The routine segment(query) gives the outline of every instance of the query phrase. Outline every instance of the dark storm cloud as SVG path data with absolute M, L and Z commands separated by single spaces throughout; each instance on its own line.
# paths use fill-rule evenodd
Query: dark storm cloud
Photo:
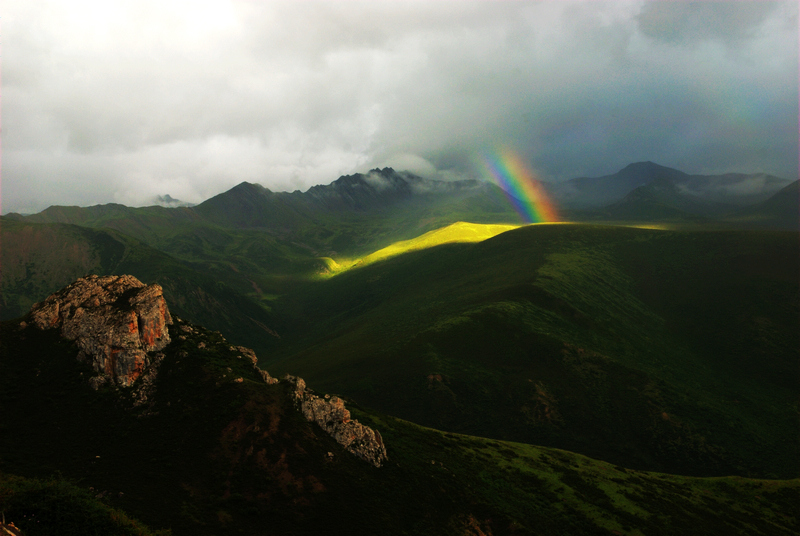
M 719 39 L 730 43 L 753 37 L 757 34 L 758 29 L 770 13 L 779 6 L 774 2 L 732 2 L 698 1 L 696 2 L 652 2 L 645 4 L 636 19 L 642 32 L 649 37 L 675 43 L 685 43 L 713 39 Z
M 3 17 L 3 210 L 40 210 L 50 204 L 143 203 L 164 194 L 195 203 L 247 179 L 274 189 L 305 189 L 343 174 L 388 165 L 442 179 L 475 175 L 475 154 L 503 145 L 518 150 L 545 180 L 611 173 L 632 161 L 651 160 L 691 172 L 763 171 L 791 177 L 797 174 L 797 4 L 792 2 L 639 2 L 217 2 L 6 2 Z

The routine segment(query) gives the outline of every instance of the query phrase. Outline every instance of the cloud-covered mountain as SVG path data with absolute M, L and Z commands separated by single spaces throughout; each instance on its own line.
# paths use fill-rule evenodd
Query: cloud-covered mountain
M 195 204 L 176 199 L 172 197 L 168 194 L 164 195 L 158 195 L 154 201 L 154 204 L 160 206 L 169 208 L 180 207 L 190 207 L 195 205 Z
M 611 204 L 602 211 L 604 217 L 611 220 L 660 221 L 689 220 L 695 220 L 731 211 L 731 206 L 708 201 L 699 196 L 687 193 L 672 180 L 666 177 L 659 177 L 646 184 L 636 188 L 619 201 Z
M 554 198 L 561 206 L 573 209 L 594 209 L 617 203 L 636 189 L 659 180 L 664 187 L 668 181 L 675 186 L 674 195 L 686 194 L 688 199 L 692 198 L 709 203 L 742 206 L 764 201 L 791 181 L 763 173 L 750 174 L 732 173 L 720 175 L 691 175 L 684 172 L 647 161 L 630 164 L 616 173 L 599 177 L 582 177 L 571 179 L 562 183 L 550 183 L 546 185 Z

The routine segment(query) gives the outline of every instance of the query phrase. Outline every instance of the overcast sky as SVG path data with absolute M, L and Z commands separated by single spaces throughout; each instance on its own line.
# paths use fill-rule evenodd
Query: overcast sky
M 691 173 L 766 172 L 796 180 L 798 172 L 798 3 L 794 1 L 507 2 L 205 1 L 75 1 L 4 0 L 2 7 L 2 211 L 37 212 L 52 204 L 81 205 L 116 202 L 132 205 L 150 204 L 158 194 L 198 203 L 243 181 L 256 182 L 275 190 L 303 190 L 346 174 L 388 166 L 442 179 L 476 176 L 475 155 L 501 146 L 516 150 L 545 181 L 613 173 L 631 162 L 649 160 Z

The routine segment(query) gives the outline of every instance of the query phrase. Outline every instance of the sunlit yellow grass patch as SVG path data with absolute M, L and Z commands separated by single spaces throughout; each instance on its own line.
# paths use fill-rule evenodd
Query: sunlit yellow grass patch
M 448 226 L 428 232 L 416 238 L 397 242 L 361 258 L 335 260 L 327 257 L 322 259 L 327 269 L 327 276 L 332 276 L 347 270 L 364 266 L 399 255 L 410 252 L 450 243 L 459 243 L 480 242 L 504 232 L 518 228 L 521 225 L 505 224 L 480 224 L 465 222 L 457 222 Z

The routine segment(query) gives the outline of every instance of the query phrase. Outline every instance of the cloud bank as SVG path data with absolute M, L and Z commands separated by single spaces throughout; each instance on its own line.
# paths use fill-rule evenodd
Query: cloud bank
M 246 180 L 277 190 L 303 190 L 345 174 L 388 165 L 436 178 L 476 177 L 472 156 L 488 147 L 506 146 L 518 151 L 545 181 L 612 173 L 632 161 L 650 160 L 692 173 L 765 172 L 795 179 L 798 159 L 798 10 L 796 2 L 283 2 L 179 1 L 51 2 L 9 0 L 3 12 L 2 118 L 3 122 L 2 211 L 38 211 L 52 204 L 147 203 L 160 194 L 196 203 Z

